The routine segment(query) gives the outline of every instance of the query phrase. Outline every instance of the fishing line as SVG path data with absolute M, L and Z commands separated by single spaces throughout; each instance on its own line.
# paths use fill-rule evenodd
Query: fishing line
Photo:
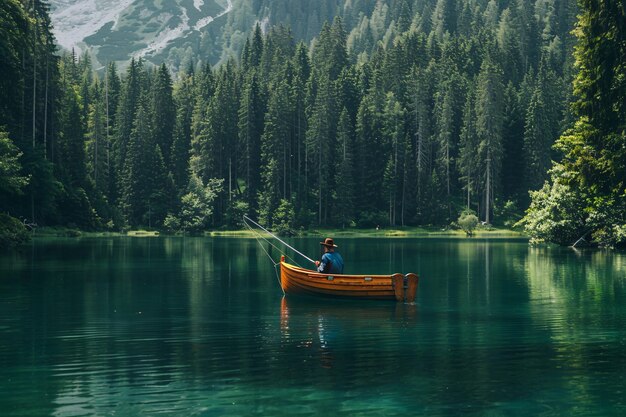
M 303 257 L 315 265 L 315 261 L 302 253 L 285 242 L 275 235 L 270 232 L 262 226 L 253 220 L 251 219 L 246 215 L 243 216 L 244 223 L 246 223 L 246 220 L 249 221 L 267 233 L 287 247 L 299 255 Z
M 272 257 L 265 248 L 263 244 L 262 244 L 257 236 L 261 236 L 254 230 L 244 221 L 244 223 L 248 229 L 255 233 L 255 238 L 264 252 L 268 257 L 272 263 L 273 264 L 277 280 L 279 284 L 279 286 L 283 292 L 284 295 L 285 293 L 280 282 L 280 278 L 277 267 L 280 263 L 276 263 Z M 267 241 L 267 243 L 273 246 L 270 242 L 263 238 L 263 239 Z
M 264 241 L 270 246 L 280 252 L 283 252 L 282 249 L 272 243 L 251 227 L 246 223 L 244 222 L 247 228 L 255 234 L 255 238 L 261 247 L 274 265 L 274 266 L 279 265 L 279 262 L 275 262 L 273 258 L 267 251 L 263 245 L 260 241 L 261 238 Z M 285 258 L 291 260 L 293 264 L 301 267 L 296 260 L 289 256 L 285 254 Z
M 301 253 L 291 246 L 248 217 L 244 215 L 243 218 L 243 223 L 248 229 L 254 233 L 255 238 L 266 255 L 273 264 L 277 280 L 284 295 L 285 293 L 282 287 L 279 272 L 277 267 L 280 265 L 280 262 L 275 262 L 273 258 L 260 240 L 265 241 L 269 246 L 275 249 L 280 253 L 283 252 L 281 248 L 275 245 L 248 224 L 246 220 L 251 222 L 289 248 L 314 263 L 314 261 Z M 286 259 L 288 259 L 294 264 L 300 267 L 302 267 L 295 259 L 288 255 L 284 255 Z

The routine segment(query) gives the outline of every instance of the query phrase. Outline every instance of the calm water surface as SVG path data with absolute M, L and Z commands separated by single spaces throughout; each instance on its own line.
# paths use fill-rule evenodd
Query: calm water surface
M 0 416 L 249 416 L 407 416 L 621 416 L 626 414 L 626 254 L 596 251 L 578 252 L 568 249 L 529 248 L 525 241 L 444 239 L 337 239 L 349 273 L 417 272 L 421 278 L 415 305 L 375 301 L 361 302 L 283 297 L 273 266 L 255 240 L 230 238 L 160 238 L 100 238 L 37 240 L 23 252 L 0 255 Z M 319 252 L 318 238 L 290 241 L 314 258 Z

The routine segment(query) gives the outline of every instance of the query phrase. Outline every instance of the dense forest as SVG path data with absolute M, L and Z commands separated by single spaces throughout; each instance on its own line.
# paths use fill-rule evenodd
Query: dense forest
M 626 15 L 621 1 L 559 0 L 398 0 L 362 2 L 372 6 L 348 27 L 340 16 L 326 23 L 310 44 L 301 41 L 288 26 L 252 27 L 241 52 L 214 68 L 199 59 L 173 73 L 166 65 L 150 66 L 134 58 L 122 72 L 113 62 L 97 73 L 88 54 L 58 53 L 45 1 L 2 0 L 0 38 L 0 201 L 1 222 L 65 225 L 86 230 L 120 230 L 143 227 L 192 233 L 212 228 L 238 228 L 244 212 L 285 234 L 318 225 L 340 227 L 449 225 L 463 212 L 473 211 L 483 222 L 512 226 L 528 211 L 522 223 L 534 238 L 568 244 L 584 235 L 607 245 L 626 241 L 625 146 L 626 104 Z

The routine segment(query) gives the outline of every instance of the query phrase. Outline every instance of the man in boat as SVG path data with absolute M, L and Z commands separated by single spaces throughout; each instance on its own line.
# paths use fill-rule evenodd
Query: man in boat
M 324 250 L 324 254 L 322 255 L 321 262 L 316 260 L 317 271 L 322 273 L 335 274 L 342 274 L 344 267 L 344 263 L 343 259 L 339 253 L 334 250 L 337 248 L 332 238 L 326 238 L 324 242 L 320 242 L 320 245 L 322 245 Z

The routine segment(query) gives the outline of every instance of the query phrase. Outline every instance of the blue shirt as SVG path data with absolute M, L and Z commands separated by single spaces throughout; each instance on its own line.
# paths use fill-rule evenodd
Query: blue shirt
M 344 262 L 340 254 L 336 252 L 325 252 L 322 257 L 320 264 L 317 270 L 322 273 L 335 274 L 342 274 L 344 267 Z

